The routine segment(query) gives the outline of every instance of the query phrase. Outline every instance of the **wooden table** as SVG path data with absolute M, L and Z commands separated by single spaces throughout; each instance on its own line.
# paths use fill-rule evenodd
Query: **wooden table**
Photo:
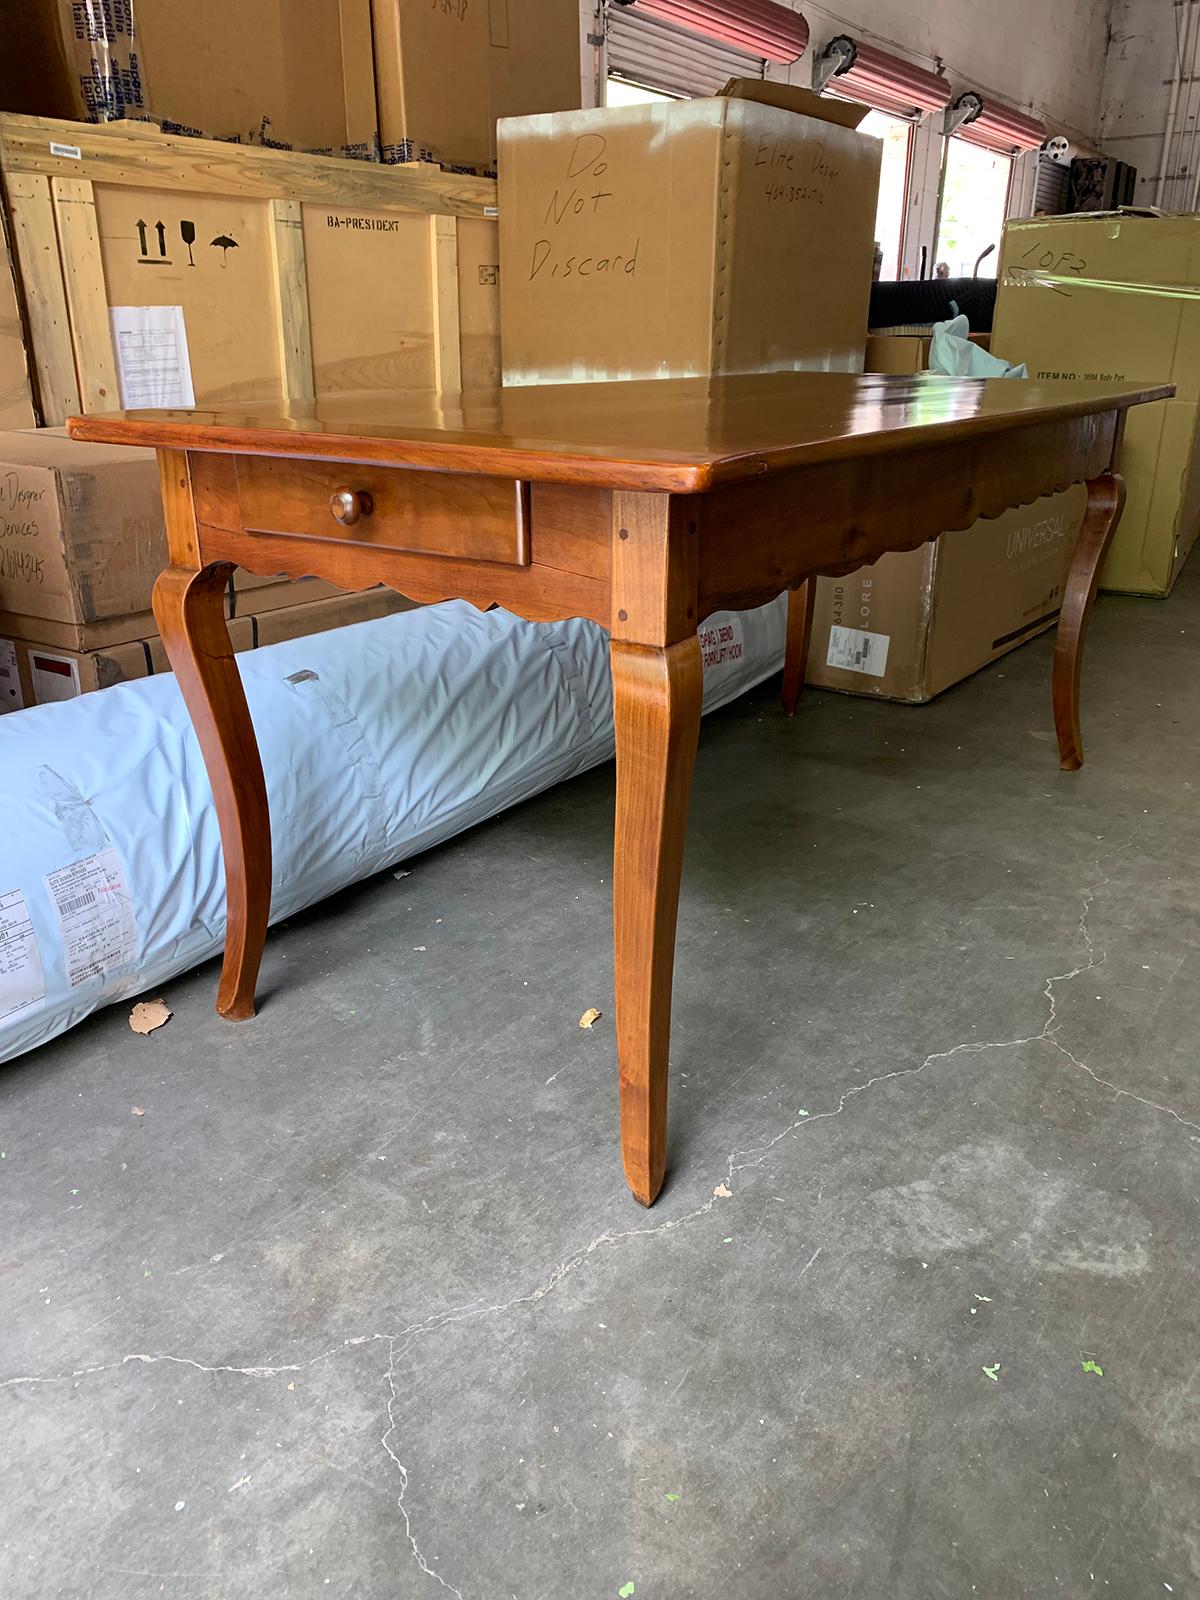
M 154 590 L 155 613 L 206 759 L 221 826 L 229 920 L 217 1009 L 230 1019 L 250 1017 L 271 902 L 269 813 L 259 754 L 224 619 L 223 598 L 232 565 L 263 575 L 317 575 L 347 590 L 384 583 L 423 603 L 458 597 L 541 621 L 583 616 L 610 630 L 617 758 L 614 899 L 616 1016 L 623 1162 L 632 1193 L 647 1206 L 657 1196 L 665 1173 L 668 1048 L 676 918 L 687 807 L 701 712 L 702 664 L 696 626 L 716 609 L 759 605 L 791 589 L 784 699 L 791 710 L 802 680 L 813 576 L 842 573 L 1084 480 L 1089 498 L 1059 621 L 1052 699 L 1063 767 L 1081 764 L 1078 700 L 1081 647 L 1100 569 L 1124 496 L 1114 465 L 1127 407 L 1171 394 L 1170 388 L 902 377 L 781 374 L 768 376 L 506 389 L 465 396 L 414 393 L 349 397 L 285 411 L 124 413 L 71 419 L 74 438 L 158 448 L 171 563 Z

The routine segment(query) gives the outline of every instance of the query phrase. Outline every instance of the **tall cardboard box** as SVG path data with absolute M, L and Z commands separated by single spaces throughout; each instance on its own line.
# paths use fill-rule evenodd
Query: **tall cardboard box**
M 505 384 L 672 377 L 793 370 L 861 371 L 871 284 L 881 144 L 855 131 L 866 108 L 821 99 L 803 90 L 771 85 L 784 104 L 760 104 L 730 85 L 728 93 L 709 99 L 509 119 L 499 125 L 500 244 L 505 276 L 500 330 Z
M 1010 360 L 1027 362 L 1031 378 L 1137 383 L 1169 381 L 1178 387 L 1174 399 L 1132 409 L 1128 420 L 1119 464 L 1129 491 L 1124 513 L 1100 579 L 1104 588 L 1150 595 L 1168 594 L 1200 529 L 1200 474 L 1197 469 L 1200 410 L 1200 215 L 1170 216 L 1118 213 L 1015 221 L 1005 225 L 992 346 Z
M 166 131 L 377 159 L 377 131 L 369 0 L 208 0 L 185 5 L 181 0 L 135 0 L 120 4 L 81 4 L 76 0 L 22 0 L 5 8 L 4 48 L 0 52 L 0 102 L 5 110 L 87 121 L 145 117 L 160 122 Z
M 477 172 L 495 170 L 497 118 L 521 114 L 567 110 L 580 106 L 582 95 L 579 9 L 574 0 L 371 0 L 376 85 L 382 159 L 389 162 L 431 160 Z
M 819 579 L 806 677 L 810 684 L 880 698 L 922 703 L 1053 625 L 1057 619 L 1077 535 L 1086 506 L 1086 491 L 1078 485 L 992 519 L 982 519 L 969 529 L 947 533 L 915 551 L 894 553 L 845 577 Z

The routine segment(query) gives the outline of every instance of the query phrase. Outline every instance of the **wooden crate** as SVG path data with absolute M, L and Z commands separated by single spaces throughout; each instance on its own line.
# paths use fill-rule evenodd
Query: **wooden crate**
M 70 414 L 117 409 L 122 404 L 110 307 L 181 306 L 197 408 L 277 398 L 284 403 L 395 388 L 473 388 L 499 381 L 499 279 L 495 182 L 422 164 L 396 167 L 166 135 L 149 123 L 91 125 L 0 115 L 0 170 L 35 404 L 42 424 L 60 424 Z M 0 367 L 0 390 L 16 385 L 16 365 Z M 0 340 L 7 327 L 0 270 Z

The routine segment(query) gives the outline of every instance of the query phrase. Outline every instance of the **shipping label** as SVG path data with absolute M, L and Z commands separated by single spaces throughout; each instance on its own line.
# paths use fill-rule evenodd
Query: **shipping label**
M 723 619 L 709 621 L 699 631 L 699 636 L 705 673 L 726 670 L 742 659 L 744 652 L 744 640 L 742 620 L 738 615 L 731 614 Z
M 830 628 L 826 665 L 833 668 L 883 677 L 886 672 L 890 636 L 835 625 Z
M 132 902 L 119 855 L 111 846 L 46 875 L 44 881 L 59 923 L 65 971 L 69 987 L 75 988 L 94 977 L 106 978 L 111 971 L 133 962 L 138 950 L 138 932 Z
M 4 1020 L 44 1003 L 45 993 L 43 970 L 37 937 L 22 893 L 18 889 L 0 894 L 0 1020 Z

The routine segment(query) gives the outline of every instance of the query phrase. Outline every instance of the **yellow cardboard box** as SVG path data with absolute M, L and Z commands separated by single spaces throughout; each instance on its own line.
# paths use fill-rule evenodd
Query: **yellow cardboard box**
M 1104 588 L 1157 596 L 1168 593 L 1200 529 L 1200 474 L 1196 472 L 1200 413 L 1200 215 L 1162 216 L 1131 212 L 1012 221 L 1005 226 L 992 345 L 1013 362 L 1025 361 L 1032 379 L 1175 383 L 1176 398 L 1133 409 L 1128 421 L 1119 463 L 1129 491 L 1124 514 L 1100 580 Z

